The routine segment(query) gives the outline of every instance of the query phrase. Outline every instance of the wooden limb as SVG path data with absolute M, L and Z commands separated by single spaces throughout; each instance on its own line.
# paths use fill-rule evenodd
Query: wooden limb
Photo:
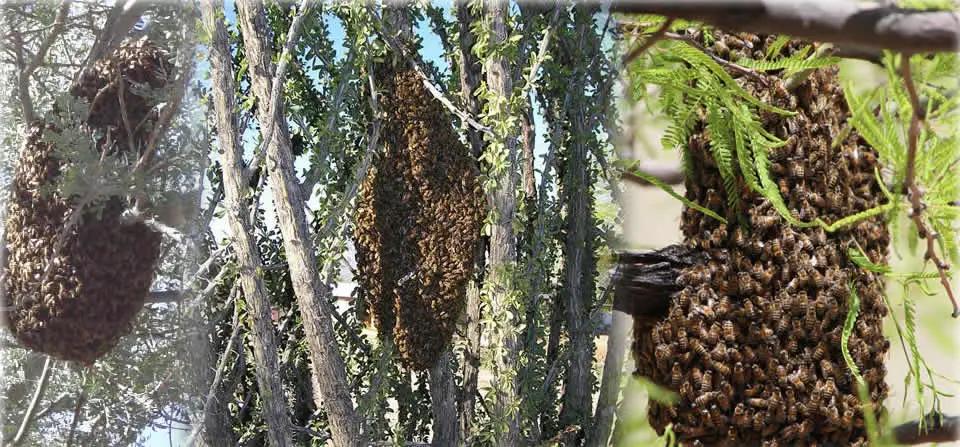
M 910 66 L 910 54 L 903 54 L 900 69 L 910 100 L 913 112 L 908 133 L 908 147 L 906 171 L 903 188 L 911 205 L 909 216 L 914 222 L 920 237 L 926 240 L 925 260 L 932 261 L 938 271 L 942 285 L 953 307 L 952 317 L 957 318 L 960 314 L 960 309 L 953 293 L 948 271 L 950 267 L 948 263 L 940 259 L 936 252 L 935 247 L 939 235 L 926 225 L 923 215 L 926 206 L 922 200 L 923 193 L 916 182 L 916 157 L 921 123 L 925 118 L 925 112 L 921 105 L 912 77 Z
M 659 250 L 647 252 L 623 252 L 618 255 L 618 271 L 614 279 L 616 283 L 613 306 L 614 310 L 628 313 L 636 317 L 665 317 L 672 295 L 682 290 L 676 281 L 682 269 L 692 266 L 703 261 L 704 254 L 695 251 L 683 245 L 671 245 Z
M 946 416 L 932 413 L 924 416 L 923 421 L 912 421 L 894 427 L 892 431 L 895 442 L 901 445 L 914 445 L 930 443 L 939 443 L 954 442 L 960 440 L 960 417 L 956 416 Z
M 613 0 L 611 6 L 611 12 L 638 14 L 647 13 L 700 21 L 731 31 L 740 31 L 765 34 L 784 34 L 799 38 L 865 49 L 886 49 L 911 53 L 922 52 L 953 52 L 960 49 L 960 20 L 954 11 L 929 11 L 899 8 L 893 5 L 880 5 L 876 3 L 863 3 L 850 0 L 750 0 L 728 1 L 698 0 Z

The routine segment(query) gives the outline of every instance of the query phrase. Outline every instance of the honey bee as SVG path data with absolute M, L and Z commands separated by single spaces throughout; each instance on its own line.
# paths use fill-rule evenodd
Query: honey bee
M 801 390 L 805 390 L 805 384 L 800 373 L 795 372 L 795 373 L 788 375 L 788 382 L 794 389 Z
M 718 411 L 711 411 L 709 418 L 714 427 L 723 427 L 727 425 L 727 418 L 722 412 Z M 717 400 L 721 400 L 723 396 L 719 396 Z
M 726 377 L 730 376 L 730 368 L 726 364 L 721 361 L 713 361 L 711 365 L 721 376 Z
M 734 342 L 736 338 L 735 335 L 735 331 L 734 327 L 733 322 L 729 320 L 725 320 L 722 325 L 723 337 L 726 341 L 730 342 Z
M 752 426 L 755 431 L 762 431 L 766 423 L 767 417 L 767 413 L 763 411 L 755 413 L 753 417 Z
M 740 271 L 737 275 L 738 292 L 742 295 L 749 295 L 753 290 L 753 284 L 751 280 L 750 273 L 745 271 Z
M 732 379 L 735 385 L 743 385 L 747 380 L 744 366 L 741 362 L 738 362 L 734 365 Z
M 693 352 L 703 358 L 707 358 L 708 352 L 699 339 L 689 339 L 689 343 L 692 348 Z
M 817 347 L 813 352 L 813 359 L 817 361 L 823 360 L 823 357 L 827 355 L 827 349 L 826 345 L 822 342 L 820 342 Z
M 772 228 L 777 224 L 779 220 L 779 216 L 773 215 L 762 215 L 760 216 L 753 216 L 752 222 L 756 229 L 761 231 L 765 231 Z
M 791 441 L 798 438 L 800 434 L 801 429 L 799 424 L 794 423 L 784 428 L 780 433 L 781 438 L 785 441 Z
M 745 248 L 747 246 L 747 242 L 744 236 L 743 229 L 738 225 L 733 231 L 733 236 L 732 234 L 734 245 L 741 248 Z
M 828 378 L 824 386 L 823 392 L 826 399 L 829 400 L 833 399 L 837 390 L 836 386 L 834 382 L 833 378 Z
M 846 427 L 853 427 L 853 421 L 854 411 L 848 407 L 844 411 L 839 425 Z
M 688 340 L 686 330 L 683 328 L 679 328 L 677 335 L 677 342 L 678 346 L 681 351 L 688 351 Z
M 778 187 L 782 196 L 789 196 L 791 190 L 789 185 L 786 179 L 781 177 L 777 180 Z M 776 164 L 772 166 L 781 166 Z
M 790 177 L 797 179 L 801 179 L 805 177 L 805 166 L 803 161 L 799 159 L 795 159 L 788 162 L 788 170 Z
M 671 384 L 674 389 L 678 389 L 680 385 L 682 378 L 682 372 L 679 363 L 674 362 L 671 373 Z
M 724 294 L 720 299 L 715 309 L 718 317 L 724 317 L 730 313 L 731 309 L 730 298 Z
M 711 370 L 706 370 L 702 375 L 701 383 L 700 388 L 701 393 L 706 393 L 712 391 L 713 387 L 713 375 Z
M 746 299 L 742 304 L 743 311 L 749 320 L 754 320 L 757 315 L 756 310 L 751 300 Z
M 766 374 L 760 366 L 756 364 L 752 364 L 752 376 L 754 380 L 758 382 L 762 382 L 766 380 Z
M 735 425 L 740 427 L 745 428 L 750 425 L 750 419 L 745 407 L 744 403 L 740 402 L 742 403 L 738 403 L 734 409 L 733 417 L 733 421 Z
M 793 353 L 797 352 L 798 348 L 798 344 L 796 339 L 795 338 L 791 338 L 787 341 L 786 348 L 787 352 L 789 353 Z

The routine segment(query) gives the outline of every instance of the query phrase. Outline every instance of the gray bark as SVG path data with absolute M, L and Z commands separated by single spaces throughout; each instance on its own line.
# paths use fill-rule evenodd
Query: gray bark
M 628 314 L 618 311 L 612 311 L 613 322 L 608 337 L 600 390 L 593 422 L 587 434 L 585 445 L 589 447 L 600 447 L 608 445 L 612 431 L 620 392 L 620 383 L 623 376 L 623 372 L 626 349 L 632 324 L 632 317 Z
M 767 34 L 786 34 L 797 38 L 825 42 L 862 49 L 886 49 L 910 53 L 923 52 L 954 52 L 960 49 L 960 19 L 954 11 L 927 11 L 904 9 L 881 3 L 866 3 L 847 0 L 748 0 L 726 1 L 698 0 L 619 0 L 611 2 L 611 11 L 627 13 L 648 13 L 701 21 L 727 30 Z M 598 0 L 590 0 L 596 4 L 604 3 Z
M 560 415 L 561 428 L 578 425 L 584 430 L 590 426 L 594 377 L 592 370 L 594 347 L 594 331 L 590 316 L 595 294 L 595 253 L 590 232 L 593 227 L 591 173 L 588 157 L 593 131 L 588 121 L 591 98 L 579 94 L 571 106 L 564 109 L 572 132 L 567 149 L 565 174 L 563 180 L 566 214 L 566 236 L 564 254 L 563 300 L 571 352 L 564 385 L 563 405 Z M 588 54 L 584 51 L 586 36 L 594 31 L 591 13 L 581 6 L 575 9 L 575 37 L 578 41 L 576 45 L 570 45 L 574 52 L 570 60 L 587 60 Z M 574 71 L 571 88 L 575 92 L 586 92 L 589 73 L 584 69 Z M 568 438 L 568 444 L 577 442 Z
M 515 196 L 516 178 L 511 167 L 516 166 L 517 158 L 517 135 L 501 135 L 507 152 L 507 167 L 496 181 L 496 185 L 488 194 L 488 199 L 498 216 L 490 229 L 489 266 L 489 279 L 493 284 L 490 294 L 491 306 L 497 313 L 506 311 L 506 331 L 503 335 L 504 358 L 500 359 L 500 366 L 504 371 L 508 371 L 506 383 L 499 377 L 497 399 L 492 410 L 498 418 L 506 421 L 507 430 L 499 440 L 499 445 L 508 446 L 520 445 L 519 414 L 515 407 L 519 403 L 518 384 L 515 374 L 518 362 L 517 316 L 508 302 L 512 293 L 513 282 L 510 276 L 515 274 L 517 247 L 513 226 L 517 205 Z M 508 58 L 501 54 L 489 58 L 486 68 L 486 82 L 488 90 L 506 101 L 513 95 L 513 82 Z M 490 46 L 495 47 L 504 43 L 508 37 L 507 19 L 509 12 L 509 3 L 504 0 L 493 0 L 485 4 L 490 27 Z
M 429 387 L 433 419 L 431 446 L 454 446 L 458 444 L 458 424 L 456 408 L 456 391 L 455 380 L 453 372 L 454 360 L 452 350 L 448 349 L 442 353 L 437 362 L 429 371 L 430 382 Z
M 329 420 L 332 444 L 336 446 L 361 446 L 360 422 L 353 405 L 343 359 L 338 348 L 330 312 L 334 311 L 329 304 L 330 291 L 321 281 L 305 214 L 305 202 L 295 174 L 288 127 L 283 112 L 284 108 L 282 100 L 275 103 L 278 107 L 270 107 L 271 79 L 273 73 L 271 49 L 265 39 L 270 35 L 262 3 L 252 0 L 238 1 L 238 18 L 244 43 L 244 50 L 250 69 L 251 84 L 259 105 L 257 112 L 261 126 L 267 126 L 272 122 L 275 129 L 267 147 L 268 182 L 274 197 L 278 222 L 282 234 L 293 286 L 301 313 L 308 343 L 311 365 L 322 400 L 316 406 L 326 409 Z
M 254 355 L 255 373 L 262 402 L 264 418 L 267 424 L 269 443 L 275 446 L 291 445 L 291 435 L 279 371 L 279 364 L 277 356 L 278 347 L 271 318 L 271 309 L 267 291 L 261 275 L 262 265 L 258 248 L 248 225 L 248 211 L 243 201 L 247 183 L 243 181 L 242 151 L 238 139 L 240 134 L 234 109 L 234 78 L 227 34 L 221 16 L 223 7 L 215 0 L 205 0 L 202 5 L 204 22 L 213 37 L 210 52 L 210 58 L 213 101 L 215 110 L 219 143 L 223 153 L 222 160 L 223 180 L 226 203 L 229 211 L 226 215 L 231 233 L 232 242 L 239 266 L 239 278 L 246 301 Z
M 479 278 L 468 287 L 464 323 L 464 337 L 466 341 L 462 373 L 463 379 L 458 398 L 459 428 L 458 441 L 463 445 L 467 444 L 473 429 L 473 421 L 476 411 L 476 397 L 480 364 L 480 352 L 481 330 L 480 315 L 481 303 Z M 473 46 L 475 39 L 470 28 L 475 19 L 466 1 L 462 1 L 457 4 L 457 17 L 459 28 L 459 74 L 463 107 L 471 116 L 477 116 L 479 112 L 479 102 L 473 94 L 479 83 L 481 68 L 475 56 L 470 50 Z M 465 125 L 472 155 L 477 159 L 482 155 L 483 143 L 481 132 L 472 127 Z M 475 263 L 479 272 L 485 263 L 483 250 L 479 249 Z

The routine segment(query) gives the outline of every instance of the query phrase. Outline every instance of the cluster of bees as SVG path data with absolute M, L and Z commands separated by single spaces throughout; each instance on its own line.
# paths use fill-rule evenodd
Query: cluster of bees
M 151 123 L 156 120 L 156 100 L 150 97 L 153 91 L 166 85 L 171 74 L 172 64 L 168 54 L 145 38 L 123 44 L 107 57 L 95 62 L 92 67 L 85 70 L 70 91 L 72 96 L 86 100 L 90 106 L 86 124 L 105 133 L 99 143 L 110 142 L 112 151 L 124 152 L 130 150 L 129 145 L 145 143 L 147 134 L 153 131 Z
M 485 210 L 478 169 L 441 106 L 430 94 L 417 73 L 408 69 L 398 69 L 386 62 L 375 68 L 381 106 L 385 113 L 381 138 L 383 148 L 368 176 L 361 185 L 354 227 L 359 284 L 381 336 L 392 337 L 404 364 L 415 369 L 429 369 L 448 345 L 465 304 L 467 283 L 471 278 Z
M 686 180 L 686 197 L 728 218 L 729 226 L 692 209 L 685 209 L 681 221 L 686 246 L 707 255 L 707 261 L 682 269 L 676 283 L 682 288 L 671 300 L 665 316 L 654 324 L 640 325 L 634 346 L 637 372 L 680 395 L 674 404 L 652 402 L 649 411 L 651 425 L 661 433 L 669 423 L 682 442 L 694 445 L 865 445 L 866 437 L 862 407 L 853 377 L 841 354 L 841 335 L 853 287 L 862 301 L 848 349 L 868 386 L 870 398 L 879 416 L 886 393 L 884 359 L 890 343 L 882 335 L 882 320 L 887 312 L 883 299 L 884 286 L 880 276 L 857 268 L 847 257 L 849 248 L 861 249 L 873 262 L 885 263 L 890 235 L 882 218 L 872 218 L 830 234 L 819 228 L 798 228 L 786 223 L 770 202 L 739 181 L 740 207 L 730 207 L 718 169 L 710 154 L 708 134 L 701 123 L 686 147 L 696 175 Z M 767 103 L 799 112 L 794 117 L 765 113 L 760 116 L 765 129 L 788 142 L 771 154 L 771 172 L 793 217 L 808 221 L 818 217 L 829 223 L 880 204 L 883 196 L 873 170 L 877 167 L 876 154 L 854 131 L 831 147 L 849 115 L 834 67 L 816 70 L 792 93 L 783 88 L 783 80 L 774 75 L 763 75 L 767 84 L 746 76 L 737 80 L 744 88 Z M 711 50 L 718 56 L 762 54 L 775 38 L 744 34 L 718 34 Z M 783 52 L 795 51 L 800 44 L 790 43 Z
M 96 210 L 86 209 L 74 225 L 67 226 L 79 199 L 56 190 L 63 163 L 58 157 L 53 144 L 44 140 L 44 132 L 58 132 L 55 125 L 38 121 L 31 125 L 14 177 L 6 224 L 6 253 L 2 279 L 4 305 L 9 328 L 24 346 L 61 359 L 90 364 L 110 351 L 131 328 L 149 290 L 160 251 L 161 235 L 140 222 L 130 223 L 120 219 L 126 207 L 123 197 L 110 197 Z M 162 51 L 143 41 L 122 46 L 83 75 L 71 93 L 92 103 L 90 117 L 85 123 L 93 131 L 113 134 L 125 129 L 119 106 L 117 76 L 126 86 L 124 92 L 127 118 L 141 128 L 133 133 L 133 144 L 143 144 L 152 125 L 154 101 L 131 94 L 130 83 L 145 83 L 158 88 L 163 86 L 169 64 Z M 123 146 L 105 146 L 106 138 L 96 150 L 114 151 Z M 126 136 L 111 141 L 131 141 Z

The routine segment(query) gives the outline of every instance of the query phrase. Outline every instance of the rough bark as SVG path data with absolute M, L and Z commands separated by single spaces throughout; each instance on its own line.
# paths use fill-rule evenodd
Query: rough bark
M 271 318 L 271 309 L 268 292 L 260 274 L 262 267 L 259 251 L 248 224 L 248 212 L 244 198 L 246 184 L 243 180 L 242 150 L 238 140 L 237 118 L 233 108 L 235 90 L 230 50 L 226 30 L 221 18 L 222 6 L 215 0 L 207 0 L 202 3 L 203 19 L 213 38 L 210 53 L 212 90 L 219 144 L 223 153 L 222 160 L 223 180 L 226 204 L 230 212 L 226 213 L 233 246 L 239 266 L 239 278 L 247 306 L 248 322 L 251 332 L 250 336 L 253 346 L 255 373 L 262 402 L 264 418 L 267 424 L 269 443 L 275 446 L 291 445 L 289 425 L 279 372 L 278 347 Z
M 569 107 L 563 110 L 571 132 L 565 155 L 564 177 L 562 182 L 565 211 L 564 273 L 562 297 L 564 304 L 567 329 L 569 335 L 571 354 L 565 377 L 563 403 L 560 419 L 561 427 L 580 426 L 583 431 L 590 426 L 594 377 L 592 368 L 594 348 L 593 337 L 593 327 L 590 316 L 595 294 L 595 260 L 594 239 L 590 233 L 594 225 L 593 219 L 592 172 L 588 157 L 593 131 L 587 120 L 591 105 L 591 99 L 580 93 Z M 583 60 L 586 55 L 587 37 L 592 32 L 593 21 L 589 8 L 577 7 L 574 13 L 574 41 L 568 46 L 560 46 L 568 52 L 565 59 L 571 61 Z M 570 87 L 574 92 L 586 92 L 590 74 L 583 68 L 575 71 Z M 571 445 L 579 441 L 568 437 L 567 444 Z
M 600 390 L 597 404 L 594 414 L 594 420 L 587 433 L 585 445 L 589 447 L 600 447 L 608 445 L 613 429 L 613 425 L 620 393 L 620 383 L 622 378 L 626 348 L 626 343 L 629 338 L 630 328 L 632 319 L 630 315 L 619 311 L 612 311 L 612 327 L 609 331 Z
M 952 52 L 960 49 L 960 20 L 954 11 L 924 11 L 899 8 L 889 2 L 865 3 L 846 0 L 757 0 L 735 1 L 687 0 L 624 0 L 612 1 L 611 11 L 626 13 L 650 13 L 701 21 L 729 31 L 738 31 L 762 34 L 786 34 L 798 38 L 831 43 L 863 49 L 886 49 L 911 53 L 938 51 Z
M 452 350 L 448 348 L 438 359 L 437 363 L 430 369 L 429 374 L 430 382 L 429 386 L 433 419 L 431 446 L 455 446 L 458 442 L 458 424 L 456 408 L 456 389 L 453 368 L 454 364 Z
M 480 365 L 480 351 L 481 331 L 480 314 L 481 304 L 479 276 L 476 283 L 468 287 L 463 329 L 466 342 L 464 352 L 462 383 L 458 397 L 459 429 L 458 441 L 464 446 L 469 441 L 473 426 L 473 421 L 476 411 L 476 398 Z M 475 19 L 466 1 L 457 3 L 457 17 L 459 28 L 459 74 L 463 107 L 471 116 L 477 116 L 479 112 L 479 102 L 473 94 L 479 83 L 481 68 L 477 59 L 471 51 L 475 40 L 470 28 Z M 483 143 L 481 131 L 469 126 L 465 126 L 472 156 L 477 159 L 482 155 Z M 482 250 L 478 250 L 476 265 L 478 271 L 482 270 L 485 256 Z
M 518 386 L 515 374 L 518 358 L 518 342 L 515 327 L 517 317 L 508 302 L 512 293 L 513 282 L 509 277 L 515 274 L 517 247 L 516 235 L 512 229 L 516 211 L 515 186 L 516 178 L 510 168 L 503 170 L 496 180 L 496 186 L 488 192 L 488 199 L 495 211 L 497 218 L 490 231 L 489 270 L 493 286 L 490 293 L 491 307 L 497 312 L 505 311 L 508 320 L 505 324 L 506 330 L 503 336 L 504 357 L 499 360 L 501 369 L 506 372 L 507 380 L 499 379 L 497 398 L 492 411 L 500 418 L 506 422 L 507 430 L 499 440 L 500 445 L 509 446 L 520 445 L 519 412 L 513 407 L 519 403 Z M 506 55 L 495 55 L 489 59 L 486 68 L 486 82 L 488 90 L 506 104 L 513 92 L 513 81 L 510 75 L 510 63 Z M 495 47 L 504 43 L 508 36 L 507 17 L 509 13 L 509 3 L 502 0 L 493 0 L 485 4 L 485 11 L 490 28 L 490 46 Z M 517 144 L 514 135 L 501 135 L 507 154 L 507 167 L 517 166 Z
M 331 320 L 330 292 L 320 278 L 305 215 L 305 203 L 295 175 L 289 132 L 283 112 L 282 99 L 276 108 L 268 107 L 271 96 L 272 59 L 271 50 L 264 38 L 270 34 L 262 4 L 254 0 L 238 1 L 238 18 L 244 43 L 244 50 L 250 69 L 251 85 L 259 104 L 257 114 L 262 127 L 274 122 L 275 130 L 267 147 L 268 182 L 275 200 L 276 210 L 294 290 L 302 316 L 314 375 L 323 401 L 317 402 L 318 408 L 326 408 L 329 420 L 332 444 L 338 446 L 356 446 L 361 444 L 359 419 L 353 405 L 343 359 L 339 351 Z

